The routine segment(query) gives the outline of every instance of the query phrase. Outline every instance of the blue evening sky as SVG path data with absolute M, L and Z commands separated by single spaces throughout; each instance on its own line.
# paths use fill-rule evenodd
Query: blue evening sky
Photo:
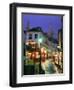
M 30 25 L 30 28 L 39 27 L 41 27 L 44 32 L 48 32 L 53 31 L 54 33 L 54 37 L 57 38 L 58 36 L 58 31 L 62 26 L 61 17 L 63 16 L 57 15 L 46 15 L 32 14 L 23 14 L 23 18 L 22 16 L 23 22 L 23 30 L 26 30 L 27 25 L 28 21 Z

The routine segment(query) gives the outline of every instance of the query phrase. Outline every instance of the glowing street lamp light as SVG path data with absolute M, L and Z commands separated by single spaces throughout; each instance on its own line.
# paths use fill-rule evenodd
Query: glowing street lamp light
M 42 38 L 40 38 L 38 40 L 40 44 L 42 42 Z
M 40 45 L 42 42 L 43 41 L 42 38 L 40 38 L 38 39 L 39 49 L 41 46 Z
M 40 58 L 39 63 L 40 61 L 39 66 L 39 74 L 41 74 L 41 49 L 40 50 L 39 52 L 40 54 Z M 39 44 L 39 49 L 40 47 L 41 48 L 42 39 L 43 38 L 39 38 L 38 40 Z

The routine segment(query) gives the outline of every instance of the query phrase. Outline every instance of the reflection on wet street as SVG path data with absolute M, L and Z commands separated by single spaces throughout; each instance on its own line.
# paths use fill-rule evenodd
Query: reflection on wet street
M 57 64 L 50 60 L 46 60 L 45 62 L 42 62 L 41 66 L 42 68 L 45 72 L 45 74 L 51 74 L 58 73 L 62 73 L 62 67 L 61 69 L 60 65 Z
M 24 74 L 28 74 L 26 75 L 31 74 L 29 75 L 34 74 L 54 74 L 63 73 L 63 66 L 62 57 L 62 53 L 59 55 L 60 54 L 56 55 L 55 53 L 54 57 L 50 57 L 47 59 L 42 59 L 44 60 L 40 59 L 38 61 L 28 60 L 30 59 L 26 60 L 28 62 L 25 62 L 24 69 Z M 61 56 L 60 57 L 60 55 L 61 55 Z M 42 60 L 42 61 L 41 62 L 41 60 Z

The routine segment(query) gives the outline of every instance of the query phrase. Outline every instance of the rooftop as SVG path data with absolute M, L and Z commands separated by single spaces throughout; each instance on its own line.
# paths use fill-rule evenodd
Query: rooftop
M 47 33 L 43 32 L 42 28 L 40 27 L 37 27 L 30 29 L 26 31 L 24 31 L 24 33 L 29 32 L 42 32 L 44 36 L 48 38 L 49 41 L 53 41 L 52 42 L 57 44 L 58 43 L 57 39 L 56 39 L 53 37 L 48 36 Z

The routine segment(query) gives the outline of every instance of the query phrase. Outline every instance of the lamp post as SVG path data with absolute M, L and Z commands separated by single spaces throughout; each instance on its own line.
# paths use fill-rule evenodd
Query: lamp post
M 41 49 L 39 51 L 40 55 L 39 62 L 39 74 L 41 74 Z M 43 38 L 39 38 L 38 40 L 39 44 L 39 48 L 41 48 L 42 39 Z

